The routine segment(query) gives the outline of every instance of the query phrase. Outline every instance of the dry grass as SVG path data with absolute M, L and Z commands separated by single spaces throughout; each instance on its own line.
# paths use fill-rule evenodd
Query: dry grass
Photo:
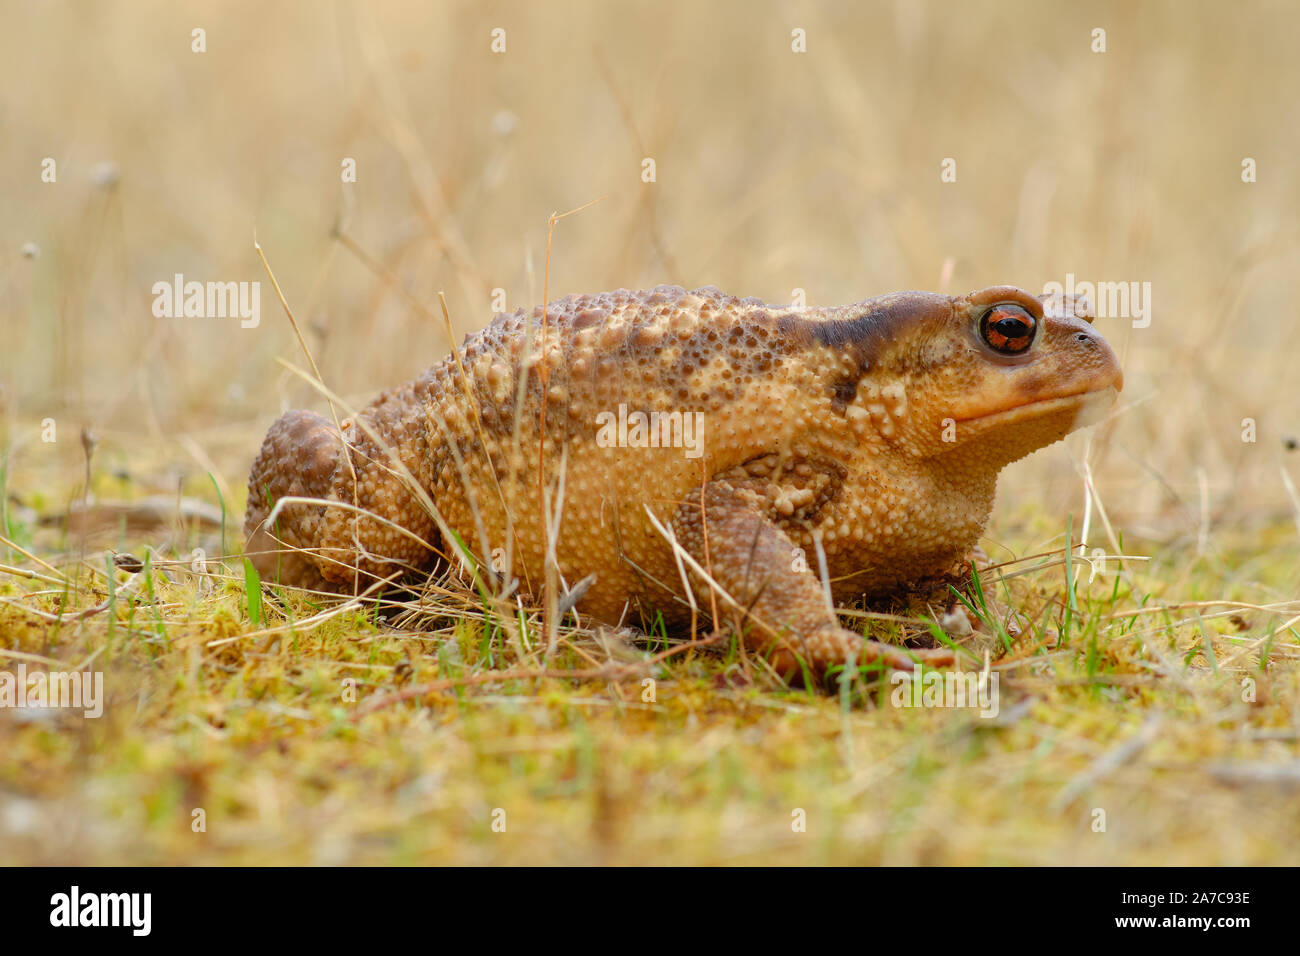
M 14 6 L 0 38 L 0 155 L 11 184 L 0 223 L 1 662 L 102 669 L 110 699 L 100 720 L 0 709 L 0 862 L 484 862 L 1299 863 L 1300 513 L 1286 437 L 1300 431 L 1294 376 L 1297 186 L 1285 173 L 1296 151 L 1294 13 L 1273 4 L 1050 7 L 1006 4 L 754 7 L 750 5 L 361 7 L 307 3 L 223 8 Z M 675 281 L 787 301 L 797 286 L 817 305 L 893 290 L 1086 279 L 1152 282 L 1153 324 L 1099 321 L 1125 363 L 1124 401 L 1109 422 L 1008 470 L 985 547 L 1008 571 L 1013 600 L 1040 624 L 1000 661 L 1000 718 L 783 691 L 728 646 L 684 648 L 680 634 L 646 647 L 566 622 L 551 660 L 540 610 L 491 618 L 468 582 L 452 576 L 405 615 L 269 591 L 255 622 L 238 554 L 244 475 L 265 427 L 283 408 L 324 404 L 275 358 L 302 359 L 264 280 L 261 325 L 152 317 L 150 285 L 179 271 L 194 279 L 265 280 L 251 240 L 255 227 L 329 387 L 354 404 L 426 367 L 449 347 L 436 294 L 444 291 L 456 338 L 486 321 L 495 287 L 513 308 L 556 294 Z M 1142 557 L 1069 587 L 1059 552 L 1086 520 L 1088 546 Z M 146 557 L 149 571 L 107 570 L 110 550 Z M 547 278 L 547 216 L 608 197 L 556 225 Z M 1109 53 L 1087 51 L 1092 26 L 1107 28 Z M 340 187 L 339 161 L 357 158 L 358 183 Z M 789 53 L 791 28 L 808 30 L 808 54 Z M 494 26 L 507 28 L 508 53 L 487 52 Z M 939 161 L 957 158 L 958 183 L 939 183 Z M 207 28 L 208 53 L 189 52 L 192 27 Z M 1258 159 L 1259 182 L 1240 182 L 1243 156 Z M 58 183 L 39 181 L 43 156 L 58 160 Z M 640 182 L 642 156 L 657 159 L 658 183 Z M 209 556 L 205 574 L 189 572 L 193 548 Z M 794 809 L 807 811 L 807 833 L 791 832 Z M 58 441 L 41 442 L 42 420 L 54 419 Z

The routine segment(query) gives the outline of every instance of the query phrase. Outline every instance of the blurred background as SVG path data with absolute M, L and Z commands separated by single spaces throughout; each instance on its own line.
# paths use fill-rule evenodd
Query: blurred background
M 1038 291 L 1049 281 L 1150 282 L 1150 326 L 1098 320 L 1123 360 L 1128 385 L 1109 423 L 1008 471 L 991 533 L 1027 500 L 1058 515 L 1083 508 L 1077 465 L 1088 455 L 1103 502 L 1132 540 L 1196 539 L 1210 553 L 1222 529 L 1290 521 L 1289 476 L 1300 470 L 1286 443 L 1300 433 L 1297 373 L 1300 285 L 1295 156 L 1300 153 L 1295 8 L 1285 3 L 689 3 L 167 3 L 5 2 L 0 40 L 0 406 L 10 494 L 21 503 L 62 507 L 82 481 L 81 427 L 94 430 L 98 464 L 141 493 L 187 487 L 211 497 L 210 470 L 235 508 L 265 427 L 285 408 L 321 403 L 275 360 L 305 362 L 252 244 L 256 234 L 330 387 L 357 403 L 435 363 L 450 347 L 436 293 L 446 293 L 455 340 L 489 322 L 496 288 L 509 310 L 543 301 L 549 214 L 603 200 L 557 223 L 550 253 L 549 296 L 671 282 L 788 302 L 802 288 L 810 305 L 840 304 L 907 287 L 958 292 L 1006 282 Z M 236 319 L 154 317 L 152 285 L 177 273 L 196 281 L 261 281 L 261 325 L 244 330 Z M 56 419 L 58 442 L 39 441 L 44 418 Z M 940 181 L 944 159 L 955 160 L 956 182 Z M 1244 159 L 1255 160 L 1257 182 L 1242 182 Z M 355 160 L 356 182 L 340 181 L 344 160 Z M 41 180 L 45 158 L 55 160 L 56 182 Z M 654 159 L 655 182 L 643 182 L 643 159 Z

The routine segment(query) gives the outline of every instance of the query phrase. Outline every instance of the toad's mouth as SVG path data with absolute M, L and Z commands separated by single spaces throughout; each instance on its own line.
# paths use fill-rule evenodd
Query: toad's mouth
M 1097 388 L 1027 403 L 1009 409 L 956 419 L 957 424 L 978 424 L 983 428 L 1020 423 L 1027 420 L 1062 416 L 1073 412 L 1074 418 L 1068 427 L 1069 431 L 1095 424 L 1103 418 L 1116 401 L 1120 388 L 1114 384 Z

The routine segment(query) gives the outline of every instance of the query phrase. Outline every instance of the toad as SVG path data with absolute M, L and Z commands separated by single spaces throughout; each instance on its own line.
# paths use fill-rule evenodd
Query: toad
M 489 573 L 515 575 L 527 592 L 539 593 L 549 559 L 564 590 L 593 575 L 575 610 L 599 621 L 683 628 L 712 610 L 785 678 L 850 664 L 910 669 L 917 659 L 944 664 L 950 650 L 918 651 L 865 639 L 838 621 L 836 603 L 889 598 L 966 566 L 989 518 L 998 474 L 1006 465 L 1102 417 L 1122 387 L 1121 367 L 1082 303 L 1042 298 L 1008 285 L 958 296 L 906 291 L 838 307 L 796 308 L 726 295 L 715 288 L 660 288 L 570 296 L 545 306 L 498 317 L 436 366 L 341 423 L 311 411 L 289 411 L 272 425 L 251 471 L 245 527 L 250 558 L 265 579 L 306 588 L 357 593 L 380 579 L 417 578 L 466 549 Z

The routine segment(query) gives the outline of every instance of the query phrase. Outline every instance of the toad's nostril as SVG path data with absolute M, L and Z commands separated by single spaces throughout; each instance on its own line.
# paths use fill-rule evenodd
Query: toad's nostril
M 1081 344 L 1088 346 L 1095 346 L 1096 342 L 1092 336 L 1085 332 L 1077 332 L 1074 338 Z

